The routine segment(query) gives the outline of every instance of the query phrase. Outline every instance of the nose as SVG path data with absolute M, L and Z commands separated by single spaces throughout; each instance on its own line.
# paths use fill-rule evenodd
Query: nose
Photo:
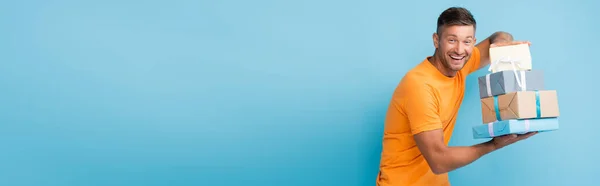
M 456 47 L 457 50 L 459 50 L 455 52 L 458 54 L 462 54 L 466 47 L 467 46 L 462 45 L 464 44 L 458 43 Z

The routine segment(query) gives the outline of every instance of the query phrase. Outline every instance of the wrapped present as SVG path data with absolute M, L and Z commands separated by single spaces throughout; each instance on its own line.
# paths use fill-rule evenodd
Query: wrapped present
M 489 97 L 481 99 L 482 117 L 483 123 L 487 123 L 497 121 L 516 119 L 546 118 L 551 117 L 559 117 L 559 111 L 557 93 L 555 90 L 541 90 L 537 91 L 518 91 L 496 96 Z
M 511 45 L 507 46 L 493 47 L 489 49 L 489 53 L 491 62 L 490 66 L 488 70 L 494 73 L 501 71 L 512 70 L 532 70 L 532 61 L 528 44 L 519 44 L 517 45 Z
M 493 122 L 487 124 L 481 125 L 477 125 L 472 128 L 474 138 L 490 138 L 510 134 L 524 134 L 528 132 L 533 132 L 535 131 L 540 132 L 544 132 L 551 131 L 559 129 L 559 125 L 558 118 L 544 118 L 540 119 L 536 119 L 514 120 L 509 120 Z
M 528 71 L 520 70 L 522 71 L 502 71 L 494 73 L 488 74 L 478 77 L 478 81 L 479 87 L 480 98 L 484 98 L 519 91 L 525 91 L 544 90 L 544 81 L 543 72 L 538 70 L 534 70 Z

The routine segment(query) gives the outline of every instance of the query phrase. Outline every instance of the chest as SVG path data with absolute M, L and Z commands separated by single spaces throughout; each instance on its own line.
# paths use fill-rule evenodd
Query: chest
M 444 84 L 442 84 L 437 88 L 436 95 L 438 103 L 437 104 L 438 108 L 438 112 L 443 122 L 446 123 L 451 120 L 455 119 L 460 108 L 462 102 L 464 98 L 465 86 L 464 82 L 461 81 L 459 82 Z

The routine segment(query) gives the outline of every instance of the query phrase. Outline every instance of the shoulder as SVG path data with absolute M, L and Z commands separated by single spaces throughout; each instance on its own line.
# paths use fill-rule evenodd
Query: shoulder
M 412 69 L 408 71 L 402 79 L 399 85 L 399 88 L 411 89 L 418 88 L 431 88 L 431 85 L 438 81 L 436 74 L 437 72 L 426 59 Z
M 471 59 L 470 57 L 469 61 L 480 61 L 481 56 L 480 49 L 478 47 L 474 46 L 472 51 L 471 54 Z
M 405 75 L 402 79 L 399 85 L 399 88 L 408 89 L 419 88 L 423 88 L 428 87 L 428 86 L 431 82 L 430 77 L 431 75 L 417 69 L 413 69 L 405 74 Z
M 479 48 L 477 47 L 473 47 L 472 56 L 469 61 L 469 62 L 474 63 L 476 63 L 478 66 L 481 60 L 481 53 Z
M 480 49 L 477 47 L 473 47 L 473 49 L 471 55 L 469 59 L 466 63 L 464 67 L 460 72 L 466 75 L 467 75 L 478 70 L 480 68 L 481 64 L 481 56 Z
M 417 99 L 424 99 L 433 98 L 433 92 L 435 92 L 435 86 L 433 86 L 435 81 L 431 73 L 425 70 L 422 70 L 418 67 L 417 67 L 407 72 L 398 85 L 395 92 L 394 97 L 396 99 L 403 100 L 408 98 Z
M 478 47 L 474 46 L 473 49 L 472 53 L 475 54 L 480 55 L 480 49 Z

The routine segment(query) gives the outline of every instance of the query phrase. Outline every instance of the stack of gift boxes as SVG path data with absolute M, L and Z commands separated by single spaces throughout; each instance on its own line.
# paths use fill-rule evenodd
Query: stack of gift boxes
M 483 76 L 478 77 L 482 117 L 483 124 L 479 124 L 473 127 L 473 134 L 474 138 L 488 138 L 510 134 L 522 134 L 535 131 L 540 132 L 550 131 L 558 129 L 558 120 L 559 112 L 557 94 L 556 90 L 547 90 L 544 85 L 544 76 L 543 71 L 532 69 L 532 61 L 528 44 L 520 44 L 498 47 L 494 47 L 489 50 L 491 62 L 489 69 L 490 73 Z

